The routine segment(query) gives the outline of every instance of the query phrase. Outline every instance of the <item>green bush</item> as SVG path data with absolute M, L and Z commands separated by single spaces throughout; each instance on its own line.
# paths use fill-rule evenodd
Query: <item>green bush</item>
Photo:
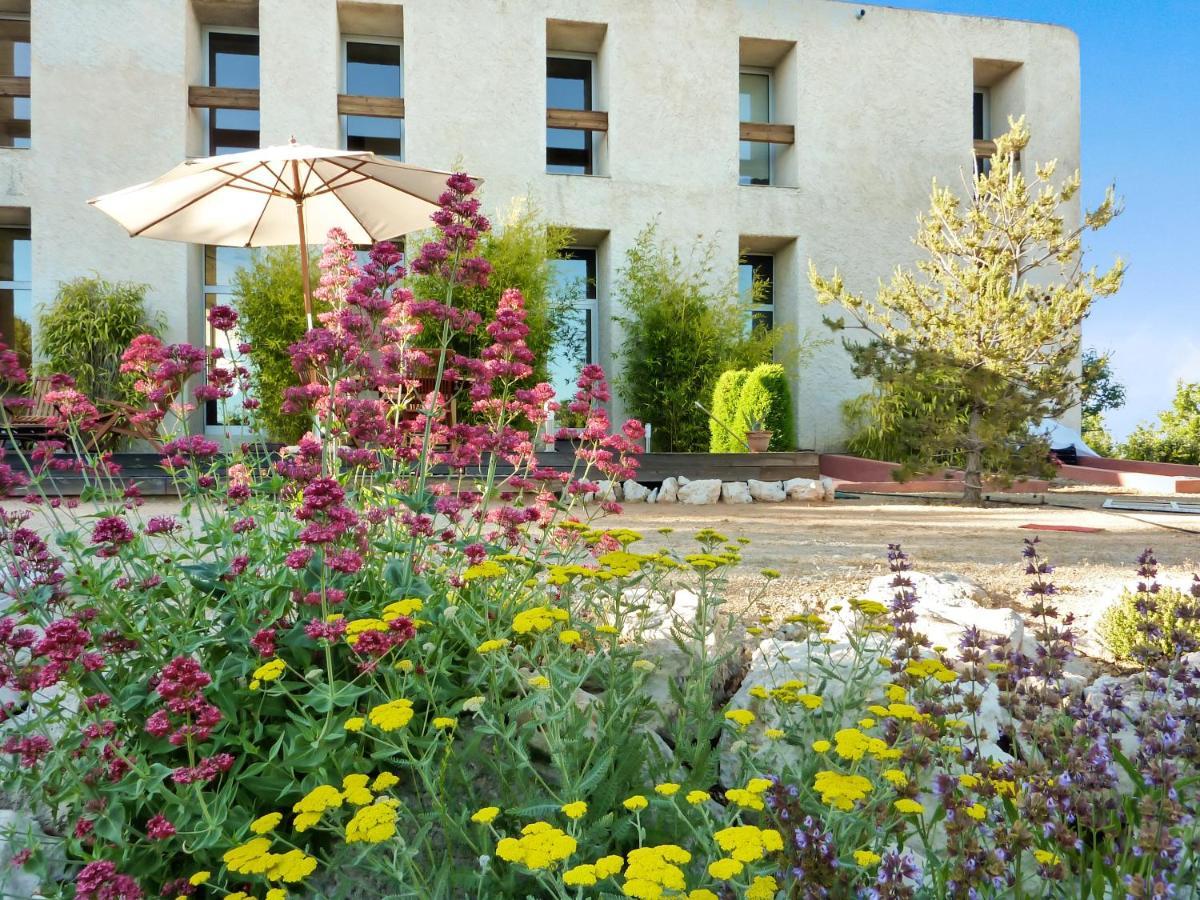
M 1134 650 L 1144 643 L 1145 638 L 1140 626 L 1149 625 L 1163 637 L 1153 643 L 1153 648 L 1170 656 L 1175 649 L 1172 634 L 1178 627 L 1200 639 L 1200 622 L 1188 617 L 1181 618 L 1179 614 L 1183 608 L 1191 608 L 1196 602 L 1193 598 L 1174 588 L 1162 587 L 1152 598 L 1153 610 L 1147 614 L 1136 608 L 1141 595 L 1129 590 L 1124 591 L 1119 599 L 1105 611 L 1101 618 L 1098 629 L 1102 641 L 1116 659 L 1132 660 Z
M 269 440 L 292 444 L 308 429 L 310 422 L 308 416 L 283 414 L 280 410 L 285 388 L 300 384 L 287 349 L 304 335 L 306 324 L 304 309 L 302 277 L 298 248 L 273 248 L 255 254 L 251 264 L 235 273 L 233 285 L 234 304 L 240 315 L 239 330 L 252 347 L 251 379 L 254 396 L 261 400 L 261 406 L 252 414 L 256 429 Z M 314 299 L 314 312 L 324 311 L 328 307 Z M 313 278 L 320 276 L 312 265 Z
M 710 446 L 708 415 L 696 405 L 697 399 L 711 397 L 717 378 L 729 367 L 750 367 L 770 360 L 785 334 L 783 329 L 746 331 L 746 314 L 734 278 L 722 279 L 714 264 L 715 248 L 711 245 L 701 246 L 690 264 L 685 264 L 677 250 L 658 241 L 654 225 L 645 228 L 626 255 L 626 262 L 618 277 L 617 305 L 625 314 L 615 318 L 623 330 L 623 339 L 617 354 L 621 366 L 616 385 L 630 415 L 653 424 L 653 450 L 671 452 L 702 452 Z
M 131 378 L 120 373 L 122 354 L 135 337 L 144 333 L 160 334 L 163 326 L 162 314 L 150 316 L 145 303 L 146 285 L 129 282 L 110 282 L 94 274 L 61 284 L 54 300 L 40 311 L 36 343 L 40 357 L 39 372 L 47 374 L 59 372 L 71 375 L 81 391 L 98 400 L 131 401 L 135 399 Z
M 1189 464 L 1200 464 L 1200 382 L 1188 383 L 1179 381 L 1171 408 L 1159 414 L 1159 421 L 1154 425 L 1142 424 L 1129 436 L 1125 444 L 1120 447 L 1120 454 L 1125 458 L 1150 461 Z
M 782 365 L 775 363 L 763 363 L 751 370 L 746 378 L 739 397 L 736 418 L 736 427 L 751 430 L 757 424 L 761 424 L 761 430 L 772 431 L 769 449 L 775 451 L 795 449 L 795 442 L 791 394 L 786 371 Z
M 743 386 L 750 373 L 747 369 L 731 369 L 722 373 L 713 390 L 711 405 L 712 417 L 709 422 L 710 430 L 710 452 L 715 453 L 741 452 L 746 448 L 738 437 L 744 429 L 738 423 L 738 403 Z

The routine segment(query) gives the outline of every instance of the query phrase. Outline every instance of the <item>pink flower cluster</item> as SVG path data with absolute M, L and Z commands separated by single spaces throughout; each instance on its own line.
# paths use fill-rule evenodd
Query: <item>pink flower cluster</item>
M 211 678 L 193 658 L 180 656 L 167 663 L 156 677 L 153 686 L 155 691 L 164 702 L 164 708 L 155 711 L 146 721 L 145 730 L 155 737 L 166 738 L 172 746 L 193 745 L 206 741 L 210 737 L 212 729 L 222 720 L 222 713 L 204 697 L 204 691 L 212 682 Z M 195 766 L 176 768 L 172 774 L 173 780 L 181 784 L 209 781 L 232 766 L 234 758 L 226 752 L 201 759 Z

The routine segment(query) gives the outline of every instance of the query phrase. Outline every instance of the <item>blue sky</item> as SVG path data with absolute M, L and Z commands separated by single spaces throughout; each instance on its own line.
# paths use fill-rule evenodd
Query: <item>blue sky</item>
M 1084 345 L 1113 351 L 1116 373 L 1129 390 L 1127 407 L 1107 414 L 1108 425 L 1119 437 L 1170 404 L 1176 379 L 1200 381 L 1200 0 L 893 0 L 882 5 L 1050 22 L 1070 27 L 1079 35 L 1082 73 L 1082 169 L 1084 203 L 1093 206 L 1111 181 L 1124 199 L 1125 212 L 1104 231 L 1089 236 L 1086 247 L 1092 264 L 1103 268 L 1118 254 L 1129 264 L 1123 290 L 1114 298 L 1101 302 L 1084 325 Z

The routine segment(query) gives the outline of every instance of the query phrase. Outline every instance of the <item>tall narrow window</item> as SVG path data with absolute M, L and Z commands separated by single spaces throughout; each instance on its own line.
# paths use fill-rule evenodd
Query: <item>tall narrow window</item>
M 596 361 L 596 331 L 598 322 L 597 251 L 593 248 L 571 248 L 563 251 L 560 257 L 553 262 L 555 295 L 559 302 L 553 347 L 549 356 L 549 375 L 557 397 L 563 404 L 574 395 L 579 375 L 584 366 Z
M 403 95 L 402 49 L 400 43 L 371 41 L 353 39 L 345 41 L 345 93 L 356 96 L 401 99 Z M 364 150 L 399 160 L 403 158 L 403 118 L 354 114 L 343 117 L 346 148 L 352 150 Z
M 973 140 L 991 140 L 989 116 L 990 112 L 989 105 L 989 93 L 987 88 L 976 88 L 973 92 Z
M 30 23 L 27 15 L 23 17 L 0 17 L 0 75 L 11 85 L 10 96 L 0 97 L 0 147 L 28 148 L 30 144 L 31 103 L 28 91 L 31 67 Z
M 765 72 L 741 71 L 739 86 L 739 113 L 741 122 L 771 123 L 771 75 Z M 771 185 L 771 144 L 757 141 L 741 141 L 739 151 L 740 168 L 739 179 L 740 184 Z
M 547 61 L 547 108 L 588 111 L 593 110 L 593 59 L 585 57 L 548 56 Z M 547 172 L 565 174 L 593 174 L 593 133 L 584 129 L 547 128 Z
M 209 32 L 207 61 L 208 69 L 208 85 L 212 87 L 259 88 L 259 39 L 257 34 L 218 32 Z M 210 155 L 241 152 L 259 147 L 259 110 L 216 108 L 208 112 L 208 141 Z
M 0 338 L 17 354 L 27 369 L 31 361 L 32 292 L 31 287 L 31 250 L 30 231 L 27 226 L 0 226 Z
M 235 276 L 238 271 L 248 267 L 252 263 L 254 250 L 248 248 L 238 247 L 204 246 L 204 287 L 205 323 L 208 349 L 220 349 L 225 355 L 225 362 L 218 362 L 217 366 L 227 364 L 233 345 L 234 349 L 242 339 L 235 329 L 229 332 L 218 332 L 208 324 L 208 311 L 218 305 L 232 305 Z M 220 429 L 249 425 L 249 419 L 242 405 L 243 398 L 239 393 L 221 402 L 209 400 L 206 405 L 206 423 L 208 427 Z
M 770 255 L 755 254 L 743 256 L 738 267 L 739 290 L 742 301 L 747 311 L 747 322 L 750 329 L 760 328 L 769 330 L 773 327 L 774 321 L 773 283 L 774 279 L 774 258 Z

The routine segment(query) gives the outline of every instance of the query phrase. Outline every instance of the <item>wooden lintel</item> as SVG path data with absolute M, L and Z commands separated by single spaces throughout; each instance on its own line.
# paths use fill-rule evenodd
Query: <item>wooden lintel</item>
M 608 128 L 608 113 L 602 111 L 576 110 L 553 108 L 548 108 L 546 112 L 546 119 L 547 127 L 554 128 L 606 132 Z
M 0 78 L 0 97 L 30 97 L 30 78 L 17 76 L 4 76 Z
M 739 139 L 743 141 L 783 144 L 795 144 L 795 129 L 793 125 L 771 123 L 741 122 L 739 126 Z
M 357 115 L 396 118 L 405 118 L 405 104 L 403 98 L 380 97 L 374 96 L 338 94 L 338 113 L 344 115 Z
M 214 87 L 197 85 L 191 85 L 188 90 L 188 98 L 189 106 L 195 108 L 213 108 L 255 110 L 259 109 L 259 90 L 251 88 Z

